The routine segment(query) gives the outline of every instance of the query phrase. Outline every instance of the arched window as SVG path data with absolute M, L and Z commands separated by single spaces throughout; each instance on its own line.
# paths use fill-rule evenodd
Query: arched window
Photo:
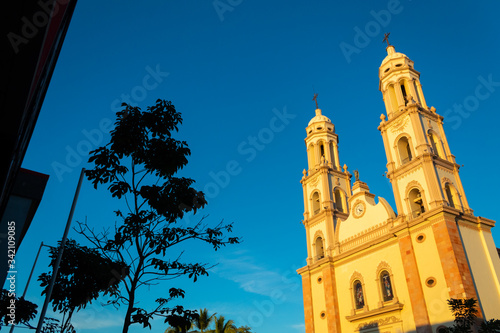
M 386 271 L 385 270 L 380 273 L 380 280 L 383 299 L 384 302 L 391 301 L 394 297 L 394 295 L 392 287 L 392 282 L 390 278 L 390 274 Z
M 308 158 L 309 169 L 313 169 L 316 164 L 315 162 L 315 158 L 314 145 L 312 144 L 310 144 L 307 150 Z
M 331 162 L 334 168 L 336 167 L 336 164 L 334 150 L 333 144 L 331 141 L 329 144 L 330 155 L 331 161 L 328 162 Z
M 432 147 L 433 153 L 439 157 L 442 158 L 444 158 L 444 154 L 442 150 L 441 142 L 438 136 L 435 134 L 431 132 L 430 131 L 429 136 Z
M 334 190 L 335 207 L 338 211 L 343 212 L 344 212 L 343 201 L 341 190 L 337 188 L 337 189 Z
M 406 107 L 408 99 L 407 96 L 408 96 L 407 93 L 404 82 L 401 82 L 400 86 L 402 94 L 404 101 Z
M 316 257 L 318 260 L 324 258 L 324 250 L 323 241 L 321 237 L 318 237 L 315 242 L 316 253 Z
M 325 148 L 323 143 L 320 143 L 320 158 L 323 157 L 325 157 Z
M 312 201 L 313 215 L 315 215 L 319 213 L 320 211 L 320 197 L 318 192 L 315 192 L 312 197 Z
M 418 92 L 417 86 L 416 85 L 415 80 L 412 80 L 412 84 L 415 92 L 416 94 L 417 101 L 420 105 L 422 103 L 420 97 L 419 93 Z
M 394 85 L 390 85 L 388 89 L 389 89 L 389 94 L 390 104 L 392 108 L 392 111 L 395 112 L 398 110 L 398 103 L 396 94 L 395 90 Z
M 456 208 L 455 205 L 455 203 L 453 199 L 453 195 L 449 184 L 447 183 L 445 186 L 445 191 L 450 208 L 451 207 Z
M 365 304 L 365 300 L 364 296 L 362 283 L 358 280 L 355 280 L 353 284 L 354 297 L 355 301 L 355 307 L 356 309 L 360 309 L 364 308 Z
M 398 142 L 397 146 L 402 166 L 412 160 L 412 155 L 411 150 L 408 139 L 406 137 L 402 137 Z
M 411 216 L 413 217 L 417 217 L 421 215 L 421 214 L 425 212 L 425 208 L 423 203 L 423 199 L 420 190 L 416 188 L 414 188 L 408 193 L 408 198 L 410 202 Z

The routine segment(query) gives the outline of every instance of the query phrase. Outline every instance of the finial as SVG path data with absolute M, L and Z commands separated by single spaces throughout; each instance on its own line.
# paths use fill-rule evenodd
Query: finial
M 354 170 L 355 181 L 357 181 L 355 182 L 359 181 L 359 171 L 358 170 Z
M 315 101 L 316 107 L 316 109 L 319 109 L 317 100 L 318 94 L 316 93 L 314 93 L 314 96 L 312 100 Z
M 389 33 L 385 33 L 384 36 L 383 42 L 387 42 L 387 45 L 390 46 L 392 45 L 389 43 L 389 39 L 390 31 Z

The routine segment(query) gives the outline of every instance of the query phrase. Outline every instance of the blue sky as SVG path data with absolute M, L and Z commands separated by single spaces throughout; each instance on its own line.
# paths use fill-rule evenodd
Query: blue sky
M 209 276 L 194 283 L 180 280 L 143 290 L 140 305 L 146 305 L 173 285 L 185 287 L 188 292 L 183 304 L 194 309 L 205 308 L 235 320 L 238 325 L 250 325 L 258 333 L 304 332 L 301 283 L 295 270 L 305 264 L 306 252 L 305 233 L 302 223 L 303 203 L 300 179 L 306 166 L 305 127 L 314 114 L 313 89 L 318 93 L 319 106 L 335 125 L 340 139 L 340 161 L 352 170 L 358 169 L 362 180 L 368 183 L 372 193 L 385 198 L 395 207 L 391 186 L 383 175 L 387 163 L 378 127 L 380 114 L 385 112 L 381 94 L 378 90 L 378 67 L 386 54 L 382 41 L 384 32 L 391 32 L 390 40 L 397 50 L 408 55 L 419 72 L 427 104 L 445 116 L 445 130 L 451 149 L 461 167 L 461 177 L 469 203 L 477 215 L 497 220 L 498 152 L 496 145 L 500 91 L 499 4 L 491 1 L 462 4 L 455 1 L 302 1 L 220 0 L 192 2 L 164 1 L 79 1 L 63 45 L 23 166 L 50 175 L 44 197 L 17 256 L 19 285 L 24 285 L 40 242 L 55 245 L 62 235 L 80 170 L 87 166 L 85 153 L 106 142 L 116 107 L 123 100 L 145 108 L 159 98 L 171 100 L 184 118 L 178 137 L 187 141 L 193 154 L 182 174 L 196 179 L 197 188 L 207 193 L 210 203 L 202 213 L 191 217 L 184 223 L 193 223 L 205 213 L 213 224 L 222 220 L 235 223 L 234 234 L 243 237 L 244 243 L 214 252 L 197 244 L 189 244 L 186 256 L 217 264 Z M 87 181 L 82 188 L 74 219 L 100 227 L 114 224 L 113 211 L 121 204 L 103 191 L 95 191 Z M 94 304 L 74 317 L 78 332 L 120 330 L 123 311 Z M 32 282 L 26 298 L 43 304 L 40 289 Z M 44 249 L 35 272 L 36 276 L 47 270 L 47 253 Z M 154 331 L 163 331 L 167 326 L 158 319 L 153 326 Z M 488 96 L 477 97 L 477 86 Z M 494 238 L 500 243 L 500 231 L 494 230 Z M 69 236 L 83 242 L 72 230 Z

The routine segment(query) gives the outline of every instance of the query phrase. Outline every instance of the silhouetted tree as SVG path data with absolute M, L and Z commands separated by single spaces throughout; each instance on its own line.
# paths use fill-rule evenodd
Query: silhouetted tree
M 447 328 L 447 332 L 456 333 L 468 333 L 473 332 L 472 328 L 477 324 L 477 317 L 478 311 L 476 307 L 478 301 L 472 298 L 467 299 L 451 299 L 447 300 L 453 315 L 455 317 L 453 327 Z M 479 333 L 500 333 L 500 320 L 494 319 L 490 319 L 490 320 L 482 322 L 478 330 Z
M 33 319 L 34 319 L 37 313 L 37 305 L 33 303 L 22 298 L 18 298 L 12 293 L 5 289 L 2 289 L 0 293 L 0 328 L 4 325 L 8 325 L 10 321 L 10 323 L 19 324 L 23 324 L 27 326 L 31 327 L 28 322 Z
M 74 310 L 78 311 L 83 308 L 101 295 L 117 296 L 118 292 L 118 287 L 121 279 L 125 277 L 128 272 L 128 268 L 125 263 L 113 260 L 102 256 L 97 250 L 89 248 L 85 246 L 81 246 L 74 240 L 68 239 L 65 244 L 63 255 L 58 271 L 58 273 L 50 299 L 54 310 L 63 313 L 63 318 L 59 326 L 61 332 L 74 332 L 74 328 L 70 323 Z M 52 273 L 42 273 L 38 279 L 41 283 L 41 287 L 45 287 L 42 293 L 42 295 L 47 293 L 52 276 Z M 49 265 L 53 268 L 56 262 L 61 242 L 58 247 L 52 247 L 49 249 L 51 261 Z
M 167 298 L 159 298 L 154 308 L 146 309 L 137 307 L 137 292 L 138 288 L 163 280 L 183 276 L 187 276 L 195 282 L 200 275 L 208 275 L 207 264 L 186 262 L 181 261 L 182 249 L 177 246 L 188 240 L 197 240 L 208 243 L 216 250 L 222 246 L 239 242 L 237 237 L 227 238 L 223 233 L 232 231 L 232 224 L 220 223 L 213 227 L 206 226 L 203 218 L 195 225 L 190 227 L 178 223 L 185 213 L 191 211 L 195 212 L 206 204 L 203 193 L 197 191 L 191 186 L 194 182 L 191 178 L 175 177 L 176 173 L 187 164 L 187 157 L 190 153 L 187 143 L 173 138 L 172 133 L 178 131 L 178 125 L 182 123 L 181 115 L 169 101 L 157 100 L 156 104 L 143 111 L 137 107 L 133 107 L 124 103 L 122 111 L 117 112 L 117 119 L 108 144 L 91 152 L 89 162 L 94 164 L 94 168 L 86 172 L 87 177 L 96 188 L 105 183 L 112 196 L 124 200 L 127 206 L 127 212 L 115 211 L 120 220 L 112 231 L 96 232 L 86 224 L 79 223 L 79 232 L 92 242 L 97 249 L 107 256 L 125 262 L 130 268 L 130 274 L 126 277 L 121 294 L 113 299 L 110 303 L 117 305 L 124 303 L 127 307 L 122 333 L 127 333 L 130 325 L 137 323 L 150 328 L 150 320 L 157 315 L 164 316 L 167 323 L 172 327 L 184 327 L 198 316 L 195 311 L 185 310 L 182 306 L 166 307 L 169 301 L 178 297 L 184 297 L 184 290 L 170 287 Z M 178 255 L 166 258 L 166 251 L 178 248 Z
M 500 333 L 500 320 L 496 319 L 491 319 L 482 323 L 481 324 L 479 331 L 479 333 Z
M 454 325 L 448 329 L 449 332 L 454 333 L 472 333 L 472 327 L 475 323 L 477 316 L 478 311 L 476 307 L 477 300 L 472 298 L 464 299 L 452 299 L 446 300 L 454 317 Z

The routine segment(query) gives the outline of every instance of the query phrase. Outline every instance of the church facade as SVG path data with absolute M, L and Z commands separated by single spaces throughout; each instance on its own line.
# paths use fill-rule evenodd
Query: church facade
M 443 120 L 434 107 L 427 106 L 420 82 L 420 73 L 415 70 L 413 61 L 389 44 L 386 57 L 379 68 L 379 86 L 386 108 L 378 128 L 381 132 L 387 158 L 387 176 L 391 182 L 396 204 L 396 213 L 386 200 L 371 193 L 367 184 L 359 180 L 357 172 L 352 176 L 340 161 L 337 136 L 333 123 L 318 109 L 306 128 L 306 140 L 308 169 L 303 171 L 304 221 L 307 245 L 307 265 L 297 270 L 302 278 L 306 333 L 361 332 L 365 333 L 440 332 L 454 320 L 445 300 L 452 298 L 474 298 L 478 300 L 480 317 L 485 319 L 500 318 L 500 260 L 491 233 L 494 221 L 474 215 L 468 204 L 459 174 L 459 166 L 450 150 L 443 127 Z

